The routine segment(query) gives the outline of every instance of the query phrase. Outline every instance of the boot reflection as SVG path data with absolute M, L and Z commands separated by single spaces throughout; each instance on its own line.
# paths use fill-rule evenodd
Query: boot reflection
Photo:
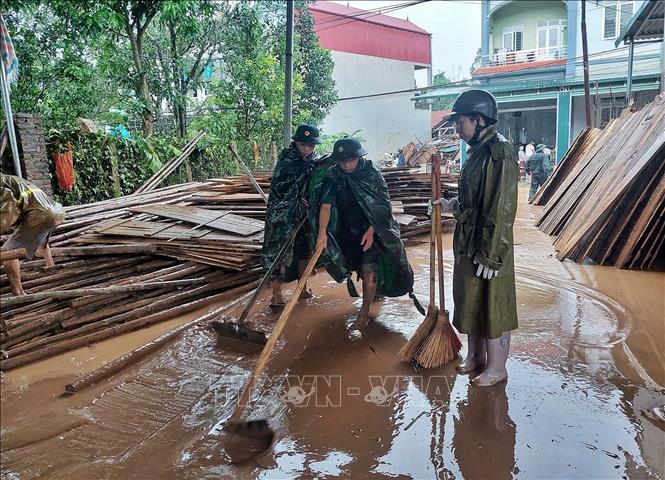
M 473 479 L 489 478 L 494 479 L 512 478 L 516 472 L 514 451 L 515 447 L 516 427 L 509 415 L 508 400 L 506 393 L 506 382 L 487 388 L 476 388 L 469 386 L 467 398 L 457 403 L 459 417 L 454 419 L 453 449 L 455 457 L 464 478 Z

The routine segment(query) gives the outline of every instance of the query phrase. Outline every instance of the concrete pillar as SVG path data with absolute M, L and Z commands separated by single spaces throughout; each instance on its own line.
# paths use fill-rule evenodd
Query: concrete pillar
M 483 0 L 481 6 L 481 56 L 485 56 L 489 54 L 489 0 Z
M 557 98 L 557 117 L 556 140 L 556 161 L 557 165 L 570 145 L 570 133 L 572 125 L 572 99 L 571 92 L 567 90 L 565 91 L 559 91 Z
M 566 1 L 567 9 L 567 23 L 566 27 L 567 31 L 567 52 L 566 77 L 575 77 L 575 64 L 577 40 L 578 17 L 579 1 Z

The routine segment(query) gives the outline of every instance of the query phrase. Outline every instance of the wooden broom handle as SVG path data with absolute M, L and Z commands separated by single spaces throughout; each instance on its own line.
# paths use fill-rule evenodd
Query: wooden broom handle
M 264 347 L 255 367 L 252 375 L 249 379 L 239 399 L 239 403 L 229 421 L 238 421 L 250 399 L 251 395 L 251 391 L 255 384 L 258 376 L 261 374 L 295 306 L 304 288 L 308 278 L 311 274 L 324 248 L 323 245 L 319 245 L 307 265 L 290 299 L 279 318 L 273 331 Z
M 430 237 L 430 279 L 429 302 L 433 307 L 435 304 L 435 300 L 436 262 L 435 250 L 436 246 L 436 238 L 435 221 L 434 221 L 436 210 L 434 206 L 431 214 Z M 433 203 L 436 198 L 436 192 L 434 175 L 431 175 L 431 199 Z
M 442 214 L 441 204 L 435 205 L 433 220 L 436 217 L 436 225 L 438 265 L 439 291 L 439 307 L 441 311 L 445 311 L 444 265 L 443 250 L 443 235 L 441 222 Z M 441 199 L 441 158 L 439 153 L 435 153 L 432 157 L 432 166 L 435 188 L 436 200 Z

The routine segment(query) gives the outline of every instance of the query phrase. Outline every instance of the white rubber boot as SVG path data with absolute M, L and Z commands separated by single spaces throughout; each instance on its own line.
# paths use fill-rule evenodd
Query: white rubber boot
M 471 373 L 479 369 L 484 368 L 487 362 L 485 344 L 485 338 L 480 336 L 469 334 L 467 337 L 468 350 L 466 358 L 456 367 L 458 373 L 465 374 Z
M 504 332 L 500 338 L 486 340 L 487 350 L 487 356 L 488 364 L 486 369 L 477 377 L 471 381 L 472 385 L 480 387 L 484 387 L 491 386 L 506 380 L 508 376 L 506 367 L 506 363 L 509 353 L 511 332 Z

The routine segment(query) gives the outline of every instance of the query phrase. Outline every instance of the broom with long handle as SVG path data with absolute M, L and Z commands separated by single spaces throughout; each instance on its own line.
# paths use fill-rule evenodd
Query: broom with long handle
M 271 335 L 263 349 L 252 374 L 246 384 L 240 396 L 235 410 L 226 424 L 224 429 L 231 434 L 231 438 L 227 441 L 226 450 L 234 462 L 243 461 L 268 449 L 274 437 L 274 433 L 265 419 L 246 421 L 241 420 L 245 407 L 249 404 L 252 390 L 263 371 L 273 350 L 277 343 L 304 288 L 308 278 L 311 274 L 324 248 L 323 245 L 319 245 L 310 259 L 289 301 L 282 312 Z
M 415 361 L 424 368 L 435 368 L 456 359 L 461 349 L 461 343 L 449 320 L 449 313 L 445 308 L 445 293 L 443 247 L 443 231 L 441 223 L 441 205 L 435 203 L 432 221 L 435 225 L 436 239 L 436 247 L 438 260 L 439 300 L 440 306 L 436 323 L 430 334 L 415 357 Z M 441 172 L 439 155 L 435 153 L 432 157 L 432 167 L 434 175 L 437 200 L 441 198 L 441 189 L 440 178 Z
M 431 218 L 430 239 L 430 279 L 429 304 L 426 316 L 409 341 L 402 347 L 398 353 L 399 357 L 404 361 L 408 362 L 412 361 L 419 351 L 423 343 L 430 334 L 436 323 L 438 315 L 435 298 L 435 252 L 436 236 L 435 229 L 434 215 L 433 213 Z M 431 185 L 431 197 L 434 201 L 436 194 L 435 180 L 432 174 Z

